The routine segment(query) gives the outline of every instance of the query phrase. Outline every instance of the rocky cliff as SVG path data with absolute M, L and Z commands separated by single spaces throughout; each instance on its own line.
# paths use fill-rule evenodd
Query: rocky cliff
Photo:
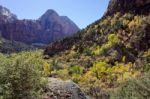
M 44 13 L 39 19 L 35 20 L 22 20 L 16 19 L 18 18 L 7 9 L 7 8 L 0 6 L 0 31 L 3 37 L 9 40 L 12 40 L 22 42 L 28 44 L 47 44 L 62 38 L 68 36 L 69 36 L 77 32 L 79 29 L 76 24 L 75 24 L 68 18 L 63 16 L 59 16 L 54 10 L 49 10 Z
M 107 11 L 105 15 L 108 16 L 106 15 L 111 15 L 117 12 L 125 13 L 129 12 L 127 13 L 143 14 L 149 14 L 150 12 L 150 0 L 110 0 L 109 5 Z

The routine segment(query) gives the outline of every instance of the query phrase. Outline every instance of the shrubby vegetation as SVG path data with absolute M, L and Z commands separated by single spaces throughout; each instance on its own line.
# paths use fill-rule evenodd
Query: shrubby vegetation
M 43 74 L 44 73 L 43 68 L 44 63 L 39 52 L 22 52 L 16 54 L 6 55 L 0 54 L 0 92 L 0 97 L 3 99 L 37 99 L 41 97 L 42 93 L 42 89 L 46 83 L 46 79 Z
M 149 25 L 149 21 L 150 19 L 146 16 L 136 16 L 132 14 L 128 13 L 125 14 L 117 13 L 113 16 L 109 16 L 90 25 L 85 29 L 80 32 L 70 39 L 68 38 L 58 42 L 65 45 L 66 49 L 62 49 L 62 51 L 56 50 L 57 54 L 52 53 L 50 59 L 44 61 L 40 52 L 24 52 L 16 54 L 6 55 L 1 54 L 0 57 L 0 96 L 5 99 L 10 99 L 12 98 L 19 99 L 23 97 L 26 97 L 30 99 L 38 99 L 42 93 L 42 88 L 46 82 L 45 77 L 56 77 L 60 78 L 64 80 L 70 79 L 79 84 L 81 88 L 85 93 L 93 98 L 98 99 L 110 99 L 108 98 L 117 99 L 127 99 L 127 97 L 133 99 L 139 97 L 142 99 L 149 97 L 149 78 L 146 73 L 150 71 L 150 51 L 148 48 L 149 46 L 146 41 L 142 42 L 143 39 L 148 40 L 144 38 L 147 36 L 147 28 Z M 63 43 L 66 39 L 67 43 Z M 67 45 L 71 43 L 73 45 Z M 141 90 L 138 93 L 137 90 Z
M 147 45 L 147 42 L 141 40 L 146 39 L 147 33 L 147 29 L 149 25 L 149 20 L 150 20 L 148 16 L 141 16 L 128 13 L 125 14 L 117 13 L 115 15 L 109 16 L 90 25 L 79 33 L 73 38 L 73 37 L 65 42 L 69 42 L 69 44 L 74 44 L 71 48 L 61 52 L 61 50 L 59 54 L 53 56 L 48 60 L 47 60 L 51 67 L 49 76 L 53 76 L 58 77 L 64 79 L 71 79 L 80 85 L 82 90 L 88 95 L 96 99 L 107 99 L 115 97 L 119 97 L 118 99 L 127 99 L 128 94 L 130 98 L 130 88 L 135 90 L 133 85 L 132 87 L 132 82 L 136 83 L 135 82 L 142 78 L 143 72 L 147 72 L 150 70 L 150 66 L 149 64 L 150 60 L 149 49 L 148 50 L 149 45 Z M 128 86 L 128 88 L 124 87 L 119 87 L 124 85 L 124 84 Z M 120 98 L 119 94 L 124 94 L 124 96 Z M 125 94 L 123 90 L 128 90 Z M 120 89 L 120 91 L 116 91 L 116 89 Z M 129 82 L 129 85 L 125 84 Z M 116 93 L 112 92 L 115 90 Z M 55 64 L 53 63 L 55 59 Z M 136 79 L 138 80 L 131 80 Z M 143 83 L 145 82 L 140 82 Z
M 107 43 L 102 45 L 103 46 L 98 46 L 97 48 L 94 52 L 95 55 L 105 55 L 110 48 L 119 43 L 119 40 L 116 34 L 109 34 L 108 37 L 108 42 Z
M 150 77 L 149 73 L 147 74 L 146 74 L 142 77 L 135 79 L 131 79 L 126 82 L 120 87 L 115 90 L 112 94 L 110 98 L 111 99 L 148 99 L 150 96 L 150 89 L 149 91 L 150 85 Z

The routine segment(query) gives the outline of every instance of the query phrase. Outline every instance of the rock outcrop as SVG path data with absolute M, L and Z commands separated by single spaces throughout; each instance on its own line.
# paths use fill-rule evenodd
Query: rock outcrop
M 74 83 L 74 82 L 70 80 L 66 81 L 64 81 L 54 78 L 49 78 L 48 80 L 48 84 L 46 90 L 44 91 L 48 94 L 43 98 L 46 99 L 87 99 L 87 97 L 83 94 L 85 93 L 82 93 L 78 85 Z
M 16 15 L 12 14 L 7 8 L 0 6 L 0 32 L 2 35 L 2 37 L 7 38 L 5 39 L 12 40 L 22 42 L 28 44 L 33 44 L 34 46 L 35 42 L 37 45 L 39 42 L 40 46 L 42 44 L 48 44 L 59 39 L 63 38 L 67 36 L 69 36 L 75 33 L 79 30 L 78 26 L 68 18 L 63 16 L 59 16 L 54 10 L 49 10 L 38 19 L 36 20 L 21 20 L 17 19 Z
M 111 15 L 117 12 L 126 13 L 128 12 L 138 14 L 149 14 L 150 12 L 150 0 L 110 0 L 107 11 L 106 12 L 105 16 L 110 15 Z

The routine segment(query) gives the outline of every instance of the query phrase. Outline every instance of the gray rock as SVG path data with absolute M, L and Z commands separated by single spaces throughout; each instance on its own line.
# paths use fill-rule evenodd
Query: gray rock
M 87 98 L 83 92 L 81 91 L 79 86 L 72 81 L 71 80 L 65 81 L 55 78 L 49 78 L 48 80 L 48 84 L 46 90 L 46 97 L 43 98 L 46 99 L 87 99 Z

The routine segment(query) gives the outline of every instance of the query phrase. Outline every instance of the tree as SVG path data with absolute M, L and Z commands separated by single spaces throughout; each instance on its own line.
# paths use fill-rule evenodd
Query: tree
M 15 54 L 8 56 L 0 55 L 0 87 L 2 90 L 1 94 L 0 95 L 1 96 L 5 99 L 38 99 L 40 96 L 43 84 L 42 82 L 43 76 L 42 70 L 43 62 L 35 52 L 35 54 L 31 52 L 22 52 L 17 55 Z

